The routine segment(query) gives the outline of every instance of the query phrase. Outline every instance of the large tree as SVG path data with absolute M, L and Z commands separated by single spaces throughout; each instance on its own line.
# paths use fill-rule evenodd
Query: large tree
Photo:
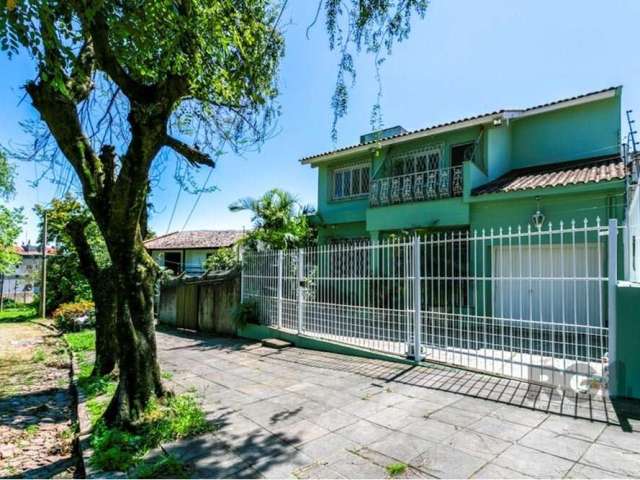
M 10 209 L 3 205 L 0 205 L 0 275 L 4 284 L 4 276 L 12 272 L 20 259 L 15 250 L 15 244 L 21 232 L 24 217 L 21 209 Z M 7 200 L 13 196 L 15 191 L 15 167 L 9 163 L 3 151 L 0 149 L 0 199 Z
M 76 301 L 89 293 L 95 305 L 96 329 L 96 353 L 92 375 L 106 375 L 116 367 L 118 347 L 116 337 L 118 306 L 118 294 L 115 274 L 101 234 L 88 209 L 77 199 L 69 194 L 61 199 L 54 199 L 49 206 L 37 206 L 36 210 L 41 216 L 46 212 L 48 224 L 47 232 L 49 241 L 55 241 L 57 246 L 57 255 L 49 261 L 48 274 L 49 284 L 53 283 L 48 289 L 48 297 L 56 300 L 56 304 L 62 301 Z
M 225 149 L 237 151 L 259 144 L 266 138 L 278 109 L 272 104 L 277 94 L 276 80 L 284 43 L 279 21 L 287 1 L 272 0 L 10 0 L 0 11 L 0 47 L 16 55 L 22 46 L 35 62 L 38 75 L 24 87 L 64 158 L 71 164 L 80 182 L 84 199 L 104 237 L 116 276 L 120 314 L 117 331 L 120 350 L 119 386 L 104 416 L 107 423 L 128 424 L 136 421 L 152 395 L 164 396 L 156 354 L 152 301 L 157 268 L 143 246 L 144 214 L 151 166 L 162 150 L 170 150 L 193 166 L 213 167 L 216 154 Z M 337 119 L 346 112 L 346 77 L 355 75 L 351 50 L 364 48 L 376 55 L 407 35 L 411 13 L 423 14 L 428 0 L 319 0 L 318 13 L 323 5 L 331 47 L 341 51 L 333 104 Z

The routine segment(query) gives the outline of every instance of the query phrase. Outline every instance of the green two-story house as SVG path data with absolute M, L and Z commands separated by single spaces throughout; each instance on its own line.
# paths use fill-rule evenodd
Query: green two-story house
M 528 108 L 498 111 L 411 131 L 396 127 L 363 135 L 359 144 L 303 158 L 301 163 L 318 169 L 318 199 L 317 218 L 321 243 L 385 239 L 388 235 L 458 230 L 473 231 L 542 224 L 600 219 L 604 224 L 610 217 L 623 220 L 626 170 L 621 155 L 621 86 L 603 90 Z

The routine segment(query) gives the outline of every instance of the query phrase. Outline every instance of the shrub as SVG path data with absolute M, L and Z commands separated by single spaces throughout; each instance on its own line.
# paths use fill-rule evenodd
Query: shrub
M 204 263 L 204 268 L 209 271 L 215 272 L 220 271 L 224 271 L 232 269 L 239 265 L 239 261 L 237 253 L 233 248 L 225 247 L 227 248 L 219 248 L 210 255 Z
M 260 323 L 259 319 L 258 306 L 256 302 L 252 301 L 247 301 L 249 302 L 244 302 L 234 307 L 232 311 L 232 318 L 237 327 L 242 327 L 248 323 L 256 324 Z
M 57 328 L 62 331 L 66 332 L 79 330 L 82 327 L 89 327 L 95 325 L 94 303 L 90 301 L 80 301 L 82 302 L 66 303 L 61 304 L 52 314 Z M 87 317 L 87 320 L 80 325 L 79 319 L 83 317 Z

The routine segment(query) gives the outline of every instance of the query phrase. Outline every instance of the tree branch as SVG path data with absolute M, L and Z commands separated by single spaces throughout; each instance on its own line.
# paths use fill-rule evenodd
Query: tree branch
M 86 8 L 79 8 L 78 11 L 80 15 L 84 30 L 90 35 L 93 42 L 95 57 L 101 68 L 118 86 L 127 96 L 135 98 L 140 101 L 147 99 L 151 100 L 155 98 L 156 89 L 155 86 L 148 86 L 136 81 L 125 70 L 119 62 L 109 43 L 109 27 L 106 19 L 103 13 L 98 10 L 89 19 L 84 13 Z
M 165 141 L 165 146 L 169 147 L 182 156 L 193 166 L 198 167 L 201 165 L 205 165 L 211 167 L 215 167 L 215 161 L 207 154 L 201 151 L 196 147 L 192 147 L 171 136 L 167 135 Z
M 78 218 L 71 218 L 67 224 L 65 230 L 71 239 L 78 256 L 80 265 L 82 272 L 93 288 L 100 288 L 100 269 L 94 256 L 89 242 L 85 233 L 85 229 L 88 223 Z

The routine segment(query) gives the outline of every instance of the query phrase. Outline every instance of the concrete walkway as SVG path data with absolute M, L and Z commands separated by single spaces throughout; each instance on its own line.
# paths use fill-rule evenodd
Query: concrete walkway
M 441 367 L 417 367 L 294 348 L 277 351 L 247 341 L 196 336 L 180 332 L 158 332 L 158 347 L 163 369 L 174 374 L 169 382 L 176 392 L 191 390 L 201 399 L 210 419 L 219 426 L 216 432 L 168 445 L 167 450 L 192 464 L 198 477 L 388 478 L 387 466 L 399 463 L 408 465 L 401 478 L 459 477 L 484 478 L 545 477 L 589 478 L 636 477 L 640 474 L 640 413 L 628 405 L 594 404 L 590 398 L 556 398 L 539 387 L 479 374 Z M 568 405 L 560 416 L 545 407 L 559 402 Z

